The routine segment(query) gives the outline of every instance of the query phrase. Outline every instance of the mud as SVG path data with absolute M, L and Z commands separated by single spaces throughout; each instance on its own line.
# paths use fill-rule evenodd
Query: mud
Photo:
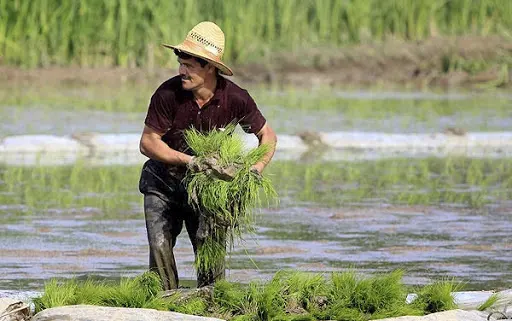
M 261 60 L 234 67 L 235 75 L 234 80 L 245 85 L 265 83 L 269 84 L 303 86 L 308 88 L 318 86 L 347 87 L 373 87 L 388 88 L 396 86 L 414 88 L 436 87 L 441 88 L 458 88 L 509 87 L 511 83 L 510 63 L 508 58 L 512 52 L 512 40 L 497 36 L 465 36 L 463 37 L 434 37 L 423 41 L 407 42 L 391 39 L 383 43 L 357 45 L 340 48 L 327 47 L 309 48 L 301 48 L 301 52 L 273 52 Z M 175 74 L 176 70 L 163 68 L 154 70 L 140 69 L 105 68 L 54 67 L 29 70 L 7 66 L 0 66 L 0 84 L 8 86 L 18 86 L 22 85 L 41 86 L 67 85 L 71 87 L 77 87 L 95 84 L 116 85 L 123 83 L 133 83 L 137 84 L 164 80 Z

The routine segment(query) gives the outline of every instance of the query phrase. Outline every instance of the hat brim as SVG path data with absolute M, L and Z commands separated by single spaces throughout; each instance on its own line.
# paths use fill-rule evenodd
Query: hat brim
M 221 73 L 228 76 L 233 76 L 232 70 L 225 64 L 213 55 L 207 51 L 198 46 L 193 47 L 184 43 L 177 45 L 173 45 L 163 44 L 161 45 L 165 47 L 171 49 L 175 49 L 190 55 L 196 57 L 206 60 L 220 70 L 220 74 Z

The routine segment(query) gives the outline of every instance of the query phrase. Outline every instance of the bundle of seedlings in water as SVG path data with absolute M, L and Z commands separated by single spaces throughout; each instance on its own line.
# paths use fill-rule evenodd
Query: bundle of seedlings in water
M 260 191 L 267 200 L 275 199 L 276 193 L 269 179 L 257 172 L 251 169 L 254 164 L 261 160 L 269 150 L 270 146 L 262 145 L 250 151 L 246 151 L 242 138 L 234 133 L 236 125 L 231 123 L 223 130 L 215 129 L 207 133 L 203 133 L 195 129 L 185 130 L 185 138 L 188 145 L 192 150 L 195 158 L 186 177 L 189 202 L 200 215 L 197 237 L 201 245 L 196 256 L 196 267 L 199 271 L 208 272 L 223 266 L 226 254 L 226 242 L 232 247 L 236 241 L 241 240 L 242 234 L 254 231 L 254 221 L 253 210 L 260 202 Z

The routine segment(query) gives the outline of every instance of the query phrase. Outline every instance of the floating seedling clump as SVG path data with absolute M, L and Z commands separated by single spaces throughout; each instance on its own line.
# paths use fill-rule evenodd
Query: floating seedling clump
M 224 130 L 216 129 L 207 133 L 203 133 L 195 129 L 185 131 L 185 139 L 195 155 L 197 164 L 208 164 L 207 169 L 198 171 L 189 170 L 187 174 L 187 190 L 189 194 L 189 202 L 200 215 L 197 237 L 202 244 L 196 256 L 196 267 L 199 271 L 208 272 L 223 266 L 226 253 L 226 241 L 232 246 L 236 240 L 240 240 L 243 233 L 253 231 L 254 220 L 253 210 L 260 202 L 260 191 L 266 199 L 271 199 L 275 197 L 276 193 L 269 179 L 252 170 L 252 166 L 263 158 L 271 146 L 262 145 L 250 151 L 244 150 L 244 144 L 240 136 L 234 134 L 235 124 L 230 124 Z

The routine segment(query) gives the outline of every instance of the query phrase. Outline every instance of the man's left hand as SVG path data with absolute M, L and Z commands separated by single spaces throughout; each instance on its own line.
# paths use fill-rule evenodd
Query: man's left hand
M 251 170 L 256 172 L 261 175 L 263 171 L 264 167 L 264 164 L 260 162 L 257 163 L 251 167 Z

